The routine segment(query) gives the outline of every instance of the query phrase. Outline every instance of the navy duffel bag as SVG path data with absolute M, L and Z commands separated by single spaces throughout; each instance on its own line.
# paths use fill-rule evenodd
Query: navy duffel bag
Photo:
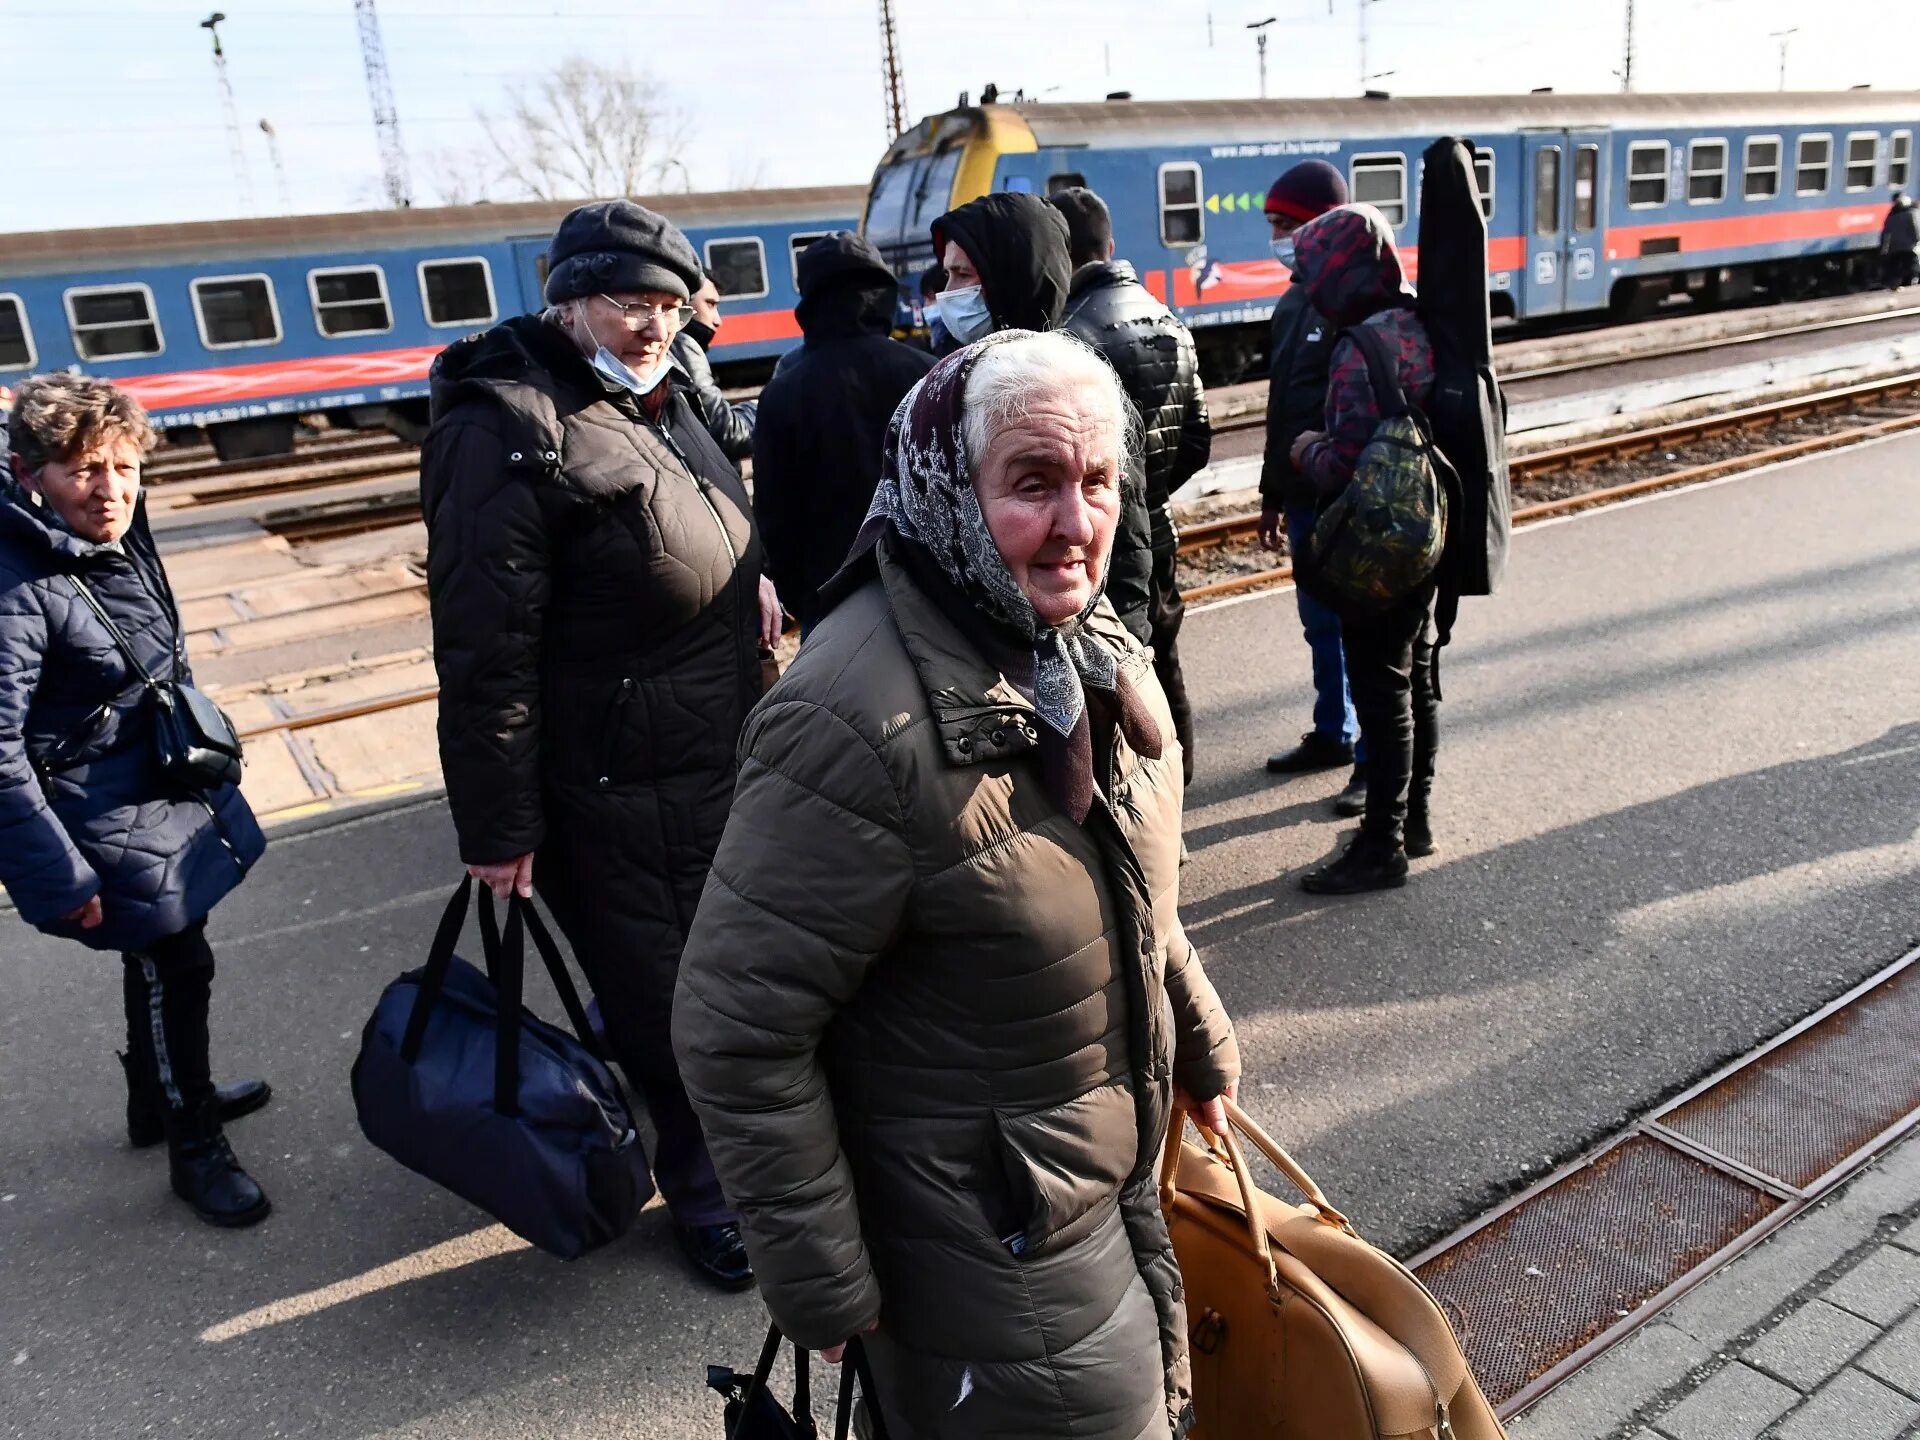
M 482 895 L 481 926 L 488 974 L 454 955 L 474 887 L 470 876 L 464 879 L 443 915 L 425 968 L 404 973 L 386 988 L 365 1028 L 350 1080 L 360 1125 L 369 1140 L 405 1165 L 486 1210 L 515 1233 L 552 1255 L 571 1260 L 627 1232 L 653 1190 L 626 1097 L 598 1050 L 566 966 L 532 903 L 512 896 L 503 935 L 494 921 L 491 897 Z M 523 934 L 531 934 L 575 1030 L 571 1035 L 523 1008 Z

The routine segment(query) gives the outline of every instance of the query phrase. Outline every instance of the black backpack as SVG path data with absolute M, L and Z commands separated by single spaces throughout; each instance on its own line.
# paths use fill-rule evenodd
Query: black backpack
M 1503 572 L 1510 538 L 1512 506 L 1505 437 L 1507 406 L 1492 367 L 1486 223 L 1480 206 L 1470 144 L 1445 136 L 1428 147 L 1423 156 L 1419 223 L 1417 309 L 1433 345 L 1436 380 L 1427 413 L 1435 441 L 1458 480 L 1451 499 L 1447 541 L 1437 572 L 1436 629 L 1436 694 L 1438 648 L 1448 642 L 1461 597 L 1492 594 Z

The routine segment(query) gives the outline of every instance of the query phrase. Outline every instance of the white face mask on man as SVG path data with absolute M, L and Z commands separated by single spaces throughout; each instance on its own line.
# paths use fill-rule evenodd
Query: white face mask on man
M 950 334 L 962 344 L 969 344 L 992 332 L 993 319 L 980 285 L 949 289 L 935 297 L 938 317 Z

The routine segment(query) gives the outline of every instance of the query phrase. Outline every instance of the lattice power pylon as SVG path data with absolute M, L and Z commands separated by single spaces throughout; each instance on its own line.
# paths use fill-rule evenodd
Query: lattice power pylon
M 907 127 L 903 77 L 901 72 L 897 34 L 891 0 L 880 0 L 880 23 L 884 73 L 886 92 L 889 142 L 898 137 Z
M 397 208 L 409 207 L 412 201 L 407 159 L 400 135 L 397 112 L 374 0 L 355 0 L 355 9 L 374 122 L 382 160 L 384 187 L 390 203 Z

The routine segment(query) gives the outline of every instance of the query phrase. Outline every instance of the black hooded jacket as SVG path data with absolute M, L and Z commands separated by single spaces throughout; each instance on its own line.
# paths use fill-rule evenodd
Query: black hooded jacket
M 1893 201 L 1883 223 L 1880 248 L 1883 254 L 1913 254 L 1920 240 L 1920 227 L 1916 223 L 1916 211 L 1911 198 L 1903 194 Z
M 996 331 L 1013 328 L 1041 331 L 1056 329 L 1068 294 L 1072 277 L 1067 223 L 1058 210 L 1037 196 L 1013 191 L 987 194 L 940 216 L 930 227 L 937 257 L 943 257 L 947 242 L 957 243 L 977 269 Z
M 680 947 L 731 805 L 737 736 L 761 689 L 757 644 L 760 550 L 743 484 L 672 377 L 657 418 L 630 393 L 608 390 L 562 333 L 535 316 L 521 316 L 448 347 L 431 369 L 432 422 L 421 456 L 422 507 L 428 530 L 428 583 L 440 693 L 439 742 L 447 795 L 463 862 L 498 862 L 536 851 L 535 880 L 587 966 L 644 966 L 662 1006 L 670 995 Z
M 1166 551 L 1177 544 L 1170 511 L 1170 495 L 1207 464 L 1211 449 L 1210 421 L 1193 342 L 1185 327 L 1141 285 L 1128 262 L 1111 260 L 1083 265 L 1074 274 L 1061 326 L 1101 352 L 1114 369 L 1142 420 L 1145 498 L 1151 514 L 1153 547 Z
M 672 360 L 679 366 L 687 381 L 687 397 L 726 457 L 736 462 L 751 456 L 755 416 L 754 401 L 730 402 L 715 379 L 706 351 L 690 332 L 683 331 L 673 339 L 670 351 Z
M 840 568 L 865 517 L 880 475 L 885 431 L 901 398 L 934 364 L 931 355 L 888 338 L 897 299 L 897 283 L 871 243 L 849 231 L 818 240 L 800 256 L 798 318 L 805 338 L 762 390 L 753 438 L 755 511 L 771 574 L 787 608 L 808 628 L 823 614 L 818 588 Z

